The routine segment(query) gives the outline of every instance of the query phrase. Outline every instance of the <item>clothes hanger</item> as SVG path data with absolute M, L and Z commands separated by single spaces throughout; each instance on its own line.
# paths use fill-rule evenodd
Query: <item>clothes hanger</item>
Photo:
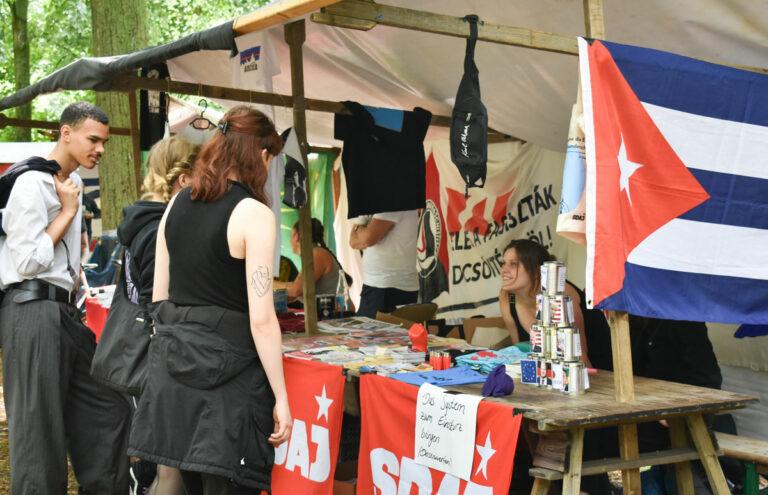
M 189 125 L 195 129 L 200 130 L 207 130 L 216 126 L 217 125 L 204 116 L 204 114 L 208 107 L 208 103 L 206 99 L 201 99 L 198 104 L 202 108 L 199 116 L 192 120 Z

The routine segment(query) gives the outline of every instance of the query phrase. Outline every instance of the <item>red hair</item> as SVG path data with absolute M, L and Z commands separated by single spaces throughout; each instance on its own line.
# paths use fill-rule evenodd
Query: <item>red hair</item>
M 283 143 L 270 119 L 260 111 L 247 106 L 236 106 L 229 110 L 219 123 L 219 129 L 208 143 L 204 145 L 198 155 L 193 169 L 191 181 L 191 196 L 192 200 L 214 201 L 222 197 L 228 189 L 228 176 L 233 175 L 243 184 L 248 187 L 255 198 L 262 203 L 267 204 L 264 187 L 267 177 L 267 167 L 261 157 L 261 151 L 265 150 L 274 157 L 281 151 Z

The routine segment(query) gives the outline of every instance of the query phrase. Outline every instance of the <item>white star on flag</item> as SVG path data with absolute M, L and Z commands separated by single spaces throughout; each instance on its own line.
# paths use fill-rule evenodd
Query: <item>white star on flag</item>
M 335 401 L 327 397 L 325 384 L 323 385 L 322 394 L 319 396 L 314 396 L 318 404 L 318 412 L 317 417 L 318 421 L 321 417 L 325 417 L 326 421 L 328 421 L 328 417 L 329 409 L 330 405 Z
M 480 456 L 480 461 L 475 474 L 476 475 L 482 470 L 483 475 L 486 480 L 488 479 L 487 474 L 487 468 L 488 462 L 493 455 L 495 454 L 496 450 L 492 448 L 490 436 L 490 431 L 489 431 L 486 438 L 484 445 L 477 445 L 476 443 L 476 448 Z
M 622 134 L 621 139 L 621 144 L 617 158 L 620 169 L 620 190 L 626 190 L 627 196 L 631 207 L 632 204 L 629 186 L 629 179 L 639 168 L 643 166 L 642 164 L 630 161 L 627 157 L 623 136 Z

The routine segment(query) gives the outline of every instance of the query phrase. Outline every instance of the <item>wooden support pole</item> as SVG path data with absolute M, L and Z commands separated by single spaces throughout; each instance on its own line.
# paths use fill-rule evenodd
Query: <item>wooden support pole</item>
M 136 185 L 136 193 L 140 196 L 142 183 L 142 163 L 140 139 L 140 129 L 138 111 L 138 103 L 136 95 L 136 89 L 127 92 L 129 105 L 130 125 L 132 144 L 132 148 L 134 172 L 134 177 Z
M 634 385 L 631 346 L 629 331 L 629 318 L 627 312 L 608 311 L 608 320 L 611 330 L 611 341 L 614 371 L 614 395 L 617 402 L 630 402 L 634 400 Z
M 585 19 L 586 31 L 586 36 L 595 39 L 605 39 L 605 30 L 603 12 L 603 0 L 583 0 L 583 10 Z
M 284 32 L 285 39 L 290 49 L 291 84 L 293 101 L 293 129 L 298 139 L 304 163 L 308 166 L 308 148 L 306 130 L 306 123 L 302 49 L 305 38 L 305 24 L 304 19 L 285 25 Z M 311 197 L 309 179 L 308 175 L 306 183 L 307 202 L 300 211 L 299 230 L 302 263 L 305 330 L 307 334 L 317 334 L 317 321 L 316 292 L 313 261 L 313 250 L 311 220 Z
M 112 90 L 127 91 L 133 89 L 144 89 L 211 98 L 217 98 L 249 103 L 285 107 L 294 107 L 294 100 L 293 96 L 217 86 L 134 76 L 130 75 L 115 76 L 112 82 Z M 304 98 L 305 110 L 343 114 L 349 114 L 343 103 L 331 101 Z M 433 115 L 429 125 L 450 128 L 451 124 L 451 116 Z M 498 141 L 519 139 L 504 134 L 493 129 L 489 129 L 489 139 L 493 139 Z
M 701 415 L 694 415 L 685 417 L 694 444 L 699 454 L 700 460 L 706 472 L 710 486 L 716 495 L 727 495 L 731 492 L 728 487 L 721 467 L 718 460 L 716 451 L 708 429 Z
M 57 122 L 37 120 L 19 119 L 8 117 L 1 113 L 0 114 L 0 129 L 10 126 L 16 127 L 42 129 L 54 130 L 59 131 L 59 123 Z M 110 127 L 110 134 L 112 135 L 131 136 L 131 129 L 119 127 Z
M 562 491 L 563 495 L 579 495 L 580 491 L 584 438 L 585 428 L 577 428 L 570 431 L 570 442 L 568 460 L 568 464 L 563 479 L 563 487 Z
M 345 0 L 322 9 L 323 16 L 315 16 L 311 20 L 334 25 L 334 17 L 338 16 L 342 18 L 341 27 L 349 27 L 351 20 L 374 22 L 378 24 L 407 29 L 464 38 L 469 37 L 469 25 L 462 18 L 423 11 L 384 5 L 365 0 Z M 505 26 L 482 21 L 478 26 L 478 39 L 483 41 L 537 49 L 553 52 L 574 55 L 579 53 L 575 37 L 543 32 L 525 28 Z
M 623 425 L 619 425 L 619 450 L 621 459 L 626 460 L 633 460 L 639 458 L 639 449 L 637 433 L 637 424 L 627 424 Z M 622 479 L 623 493 L 627 495 L 641 495 L 641 484 L 639 468 L 622 470 Z
M 675 468 L 677 491 L 678 495 L 694 495 L 694 489 L 690 461 L 684 461 L 675 464 Z M 674 418 L 668 420 L 670 432 L 671 448 L 680 448 L 689 447 L 686 425 L 684 419 L 680 418 Z
M 255 11 L 241 16 L 236 19 L 233 24 L 233 31 L 238 35 L 244 34 L 265 29 L 269 27 L 284 23 L 292 19 L 298 18 L 315 11 L 323 7 L 337 2 L 339 0 L 284 0 L 262 7 Z
M 550 487 L 551 481 L 547 479 L 541 478 L 535 478 L 533 486 L 531 491 L 531 495 L 548 495 Z

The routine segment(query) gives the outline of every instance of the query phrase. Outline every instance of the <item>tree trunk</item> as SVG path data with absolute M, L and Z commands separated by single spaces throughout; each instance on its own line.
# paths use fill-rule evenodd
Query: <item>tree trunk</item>
M 30 48 L 28 40 L 28 30 L 27 26 L 28 12 L 28 0 L 16 0 L 9 3 L 12 19 L 13 42 L 15 85 L 15 90 L 17 91 L 30 85 Z M 31 129 L 16 127 L 13 132 L 13 141 L 24 142 L 31 141 Z M 27 120 L 31 119 L 31 103 L 15 108 L 15 114 L 17 118 Z
M 116 55 L 132 52 L 145 47 L 147 42 L 147 7 L 146 0 L 91 0 L 93 54 L 97 56 Z M 135 178 L 131 136 L 112 136 L 99 165 L 99 177 L 103 230 L 115 229 L 121 220 L 122 208 L 137 200 L 139 194 Z M 127 94 L 115 92 L 96 92 L 96 104 L 106 112 L 113 127 L 130 127 L 130 114 Z

